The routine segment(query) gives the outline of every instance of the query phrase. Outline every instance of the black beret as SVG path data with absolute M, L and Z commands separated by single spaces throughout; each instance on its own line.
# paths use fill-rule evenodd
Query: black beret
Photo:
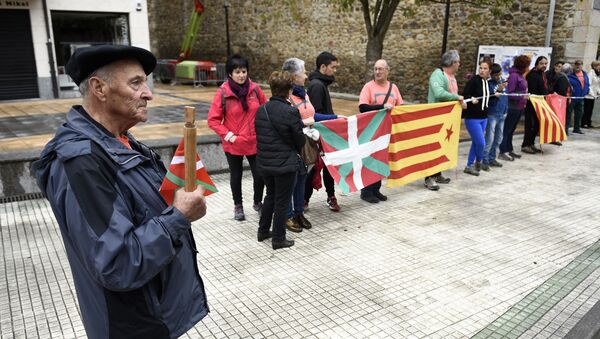
M 77 85 L 95 71 L 101 67 L 116 61 L 124 59 L 134 59 L 138 60 L 147 75 L 151 73 L 154 69 L 157 61 L 155 56 L 151 52 L 141 48 L 131 46 L 119 45 L 95 45 L 97 46 L 85 47 L 76 49 L 69 59 L 66 65 L 66 72 L 73 80 Z

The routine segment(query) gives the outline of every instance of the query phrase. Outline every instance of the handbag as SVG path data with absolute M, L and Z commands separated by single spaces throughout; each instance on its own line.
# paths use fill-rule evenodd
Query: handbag
M 316 142 L 311 138 L 305 135 L 305 141 L 304 145 L 301 150 L 300 155 L 306 165 L 312 165 L 316 163 L 319 156 L 319 149 Z

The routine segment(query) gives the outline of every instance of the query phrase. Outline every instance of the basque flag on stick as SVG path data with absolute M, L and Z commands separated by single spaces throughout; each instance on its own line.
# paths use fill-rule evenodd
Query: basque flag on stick
M 159 190 L 168 205 L 172 205 L 176 189 L 184 188 L 188 192 L 193 191 L 199 184 L 205 188 L 204 197 L 218 191 L 210 178 L 196 150 L 195 108 L 190 106 L 185 106 L 185 117 L 184 136 L 177 148 L 170 165 L 167 173 Z

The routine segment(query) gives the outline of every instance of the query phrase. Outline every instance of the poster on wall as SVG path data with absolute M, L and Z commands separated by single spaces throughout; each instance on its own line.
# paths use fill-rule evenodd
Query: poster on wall
M 542 47 L 520 46 L 492 46 L 480 45 L 478 51 L 477 57 L 476 74 L 479 70 L 479 62 L 486 58 L 490 58 L 493 63 L 497 63 L 501 65 L 503 70 L 503 78 L 508 77 L 508 72 L 513 63 L 515 57 L 519 55 L 528 55 L 531 59 L 530 70 L 535 66 L 535 60 L 540 56 L 544 56 L 549 60 L 548 67 L 550 67 L 551 63 L 552 47 Z

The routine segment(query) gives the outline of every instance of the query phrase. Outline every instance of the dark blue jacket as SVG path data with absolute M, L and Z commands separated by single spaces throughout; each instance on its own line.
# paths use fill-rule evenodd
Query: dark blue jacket
M 49 201 L 60 228 L 78 296 L 82 319 L 89 338 L 174 338 L 183 334 L 209 313 L 203 283 L 198 273 L 195 244 L 189 222 L 180 211 L 167 205 L 158 190 L 166 171 L 158 156 L 127 133 L 132 149 L 128 149 L 109 132 L 91 118 L 81 106 L 74 106 L 67 115 L 67 122 L 59 128 L 54 138 L 47 144 L 40 157 L 32 166 L 38 185 Z
M 490 89 L 490 99 L 488 111 L 488 116 L 499 116 L 505 114 L 508 108 L 508 96 L 495 97 L 494 93 L 495 94 L 498 88 L 499 84 L 494 78 L 489 78 L 488 82 Z M 506 94 L 506 88 L 501 92 Z
M 575 72 L 569 73 L 568 78 L 572 88 L 572 97 L 583 97 L 588 94 L 590 85 L 589 78 L 586 72 L 582 70 L 584 78 L 584 86 L 582 89 L 581 83 Z M 576 102 L 579 101 L 583 101 L 583 99 L 571 99 Z

